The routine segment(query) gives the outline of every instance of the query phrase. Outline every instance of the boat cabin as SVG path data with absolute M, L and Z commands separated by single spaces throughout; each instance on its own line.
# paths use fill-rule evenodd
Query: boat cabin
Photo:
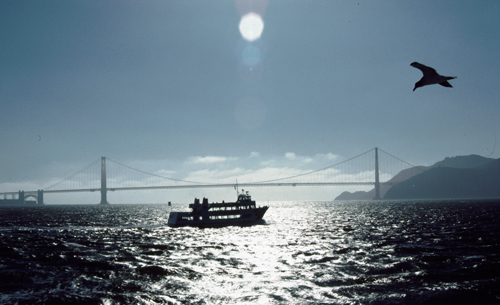
M 249 201 L 251 201 L 251 197 L 248 193 L 248 191 L 246 194 L 244 193 L 238 195 L 238 197 L 237 202 L 239 203 Z

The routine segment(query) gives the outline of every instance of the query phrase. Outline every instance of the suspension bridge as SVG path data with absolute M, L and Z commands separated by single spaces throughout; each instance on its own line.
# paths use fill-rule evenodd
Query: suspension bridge
M 268 177 L 269 179 L 262 181 L 243 181 L 237 182 L 237 177 L 229 177 L 236 182 L 216 183 L 184 180 L 146 172 L 104 157 L 99 158 L 84 168 L 69 176 L 45 188 L 32 191 L 0 192 L 6 201 L 8 196 L 22 204 L 27 199 L 31 197 L 35 199 L 37 204 L 44 204 L 44 194 L 55 193 L 100 192 L 101 197 L 100 204 L 108 204 L 107 191 L 139 191 L 165 189 L 214 188 L 258 187 L 311 186 L 368 186 L 373 185 L 375 189 L 375 195 L 373 199 L 380 199 L 380 186 L 386 184 L 395 184 L 389 180 L 402 170 L 415 166 L 378 148 L 374 148 L 366 152 L 351 158 L 323 168 L 285 177 Z

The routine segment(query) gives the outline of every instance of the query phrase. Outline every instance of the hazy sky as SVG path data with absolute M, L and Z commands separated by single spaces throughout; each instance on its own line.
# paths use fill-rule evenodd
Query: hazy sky
M 430 165 L 448 156 L 476 154 L 500 158 L 500 38 L 500 1 L 494 1 L 180 1 L 14 1 L 2 0 L 0 6 L 0 192 L 32 187 L 42 188 L 52 181 L 69 175 L 101 156 L 184 179 L 204 170 L 237 178 L 236 168 L 250 173 L 272 167 L 294 171 L 313 170 L 347 159 L 377 146 L 412 164 Z M 414 61 L 434 67 L 440 74 L 457 77 L 450 88 L 434 85 L 411 91 L 423 74 L 409 65 Z M 250 12 L 261 15 L 264 25 L 261 37 L 251 42 L 244 39 L 239 29 L 241 17 Z

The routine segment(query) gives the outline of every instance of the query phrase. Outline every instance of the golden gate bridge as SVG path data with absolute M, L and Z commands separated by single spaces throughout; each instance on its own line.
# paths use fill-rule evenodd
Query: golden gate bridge
M 222 183 L 215 183 L 183 180 L 159 175 L 134 168 L 105 157 L 101 157 L 82 169 L 47 187 L 33 191 L 0 192 L 0 196 L 16 198 L 21 204 L 29 197 L 36 199 L 37 204 L 43 204 L 44 194 L 54 193 L 101 192 L 101 204 L 108 204 L 107 191 L 139 191 L 159 189 L 219 188 L 255 187 L 314 186 L 345 186 L 356 185 L 360 186 L 373 185 L 375 189 L 375 200 L 380 198 L 380 186 L 386 184 L 395 184 L 389 180 L 402 170 L 415 166 L 378 148 L 374 148 L 366 152 L 329 166 L 286 177 L 273 177 L 260 181 L 246 181 Z

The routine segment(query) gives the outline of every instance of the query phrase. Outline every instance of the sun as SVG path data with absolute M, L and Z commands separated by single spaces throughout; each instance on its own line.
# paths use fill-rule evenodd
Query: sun
M 259 39 L 263 31 L 264 27 L 264 23 L 260 15 L 252 12 L 242 16 L 241 20 L 239 24 L 239 28 L 240 32 L 244 39 L 251 42 Z

